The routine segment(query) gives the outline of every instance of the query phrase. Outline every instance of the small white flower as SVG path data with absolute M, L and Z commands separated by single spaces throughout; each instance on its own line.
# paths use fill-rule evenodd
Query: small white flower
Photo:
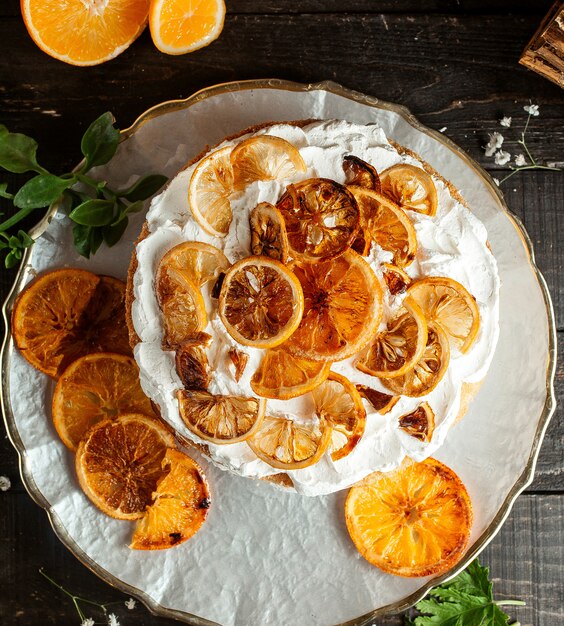
M 95 626 L 95 621 L 92 619 L 94 618 L 87 618 L 81 622 L 81 626 Z
M 510 117 L 505 116 L 499 121 L 500 125 L 506 128 L 508 128 L 511 126 L 512 118 Z
M 135 608 L 136 604 L 136 600 L 132 599 L 134 598 L 130 598 L 124 602 L 127 609 L 132 610 Z
M 0 476 L 0 491 L 7 491 L 11 488 L 11 483 L 10 479 L 6 476 Z
M 522 154 L 518 154 L 515 158 L 515 164 L 520 167 L 523 166 L 525 166 L 527 162 L 526 161 L 525 156 Z
M 108 626 L 120 626 L 120 624 L 115 614 L 111 613 L 108 617 Z
M 539 105 L 533 104 L 523 106 L 524 110 L 532 116 L 538 116 L 539 114 Z
M 504 137 L 500 133 L 494 132 L 493 134 L 489 134 L 490 138 L 484 149 L 485 149 L 485 156 L 490 157 L 503 145 Z
M 499 179 L 498 179 L 494 177 L 493 179 L 495 183 L 499 188 L 500 185 L 500 183 Z
M 510 161 L 511 159 L 511 154 L 505 151 L 501 150 L 500 150 L 495 153 L 495 157 L 494 160 L 497 165 L 504 165 Z

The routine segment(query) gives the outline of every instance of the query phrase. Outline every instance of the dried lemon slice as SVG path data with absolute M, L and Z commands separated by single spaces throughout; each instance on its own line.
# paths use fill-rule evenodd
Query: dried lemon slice
M 382 193 L 404 208 L 432 216 L 436 213 L 438 200 L 435 186 L 431 176 L 421 168 L 405 164 L 401 164 L 390 167 L 381 174 Z
M 349 248 L 357 234 L 360 224 L 360 214 L 354 198 L 346 187 L 328 179 L 314 178 L 289 186 L 277 205 L 284 219 L 292 256 L 310 260 L 333 258 L 341 254 Z
M 249 220 L 251 233 L 251 251 L 253 255 L 263 255 L 285 263 L 288 259 L 289 253 L 289 247 L 285 224 L 282 216 L 279 210 L 268 202 L 261 203 L 251 211 Z
M 181 418 L 189 429 L 199 437 L 215 444 L 228 444 L 243 441 L 252 435 L 260 425 L 266 411 L 266 401 L 262 399 L 225 395 L 214 395 L 202 390 L 178 390 L 177 395 Z
M 217 237 L 223 237 L 227 235 L 232 219 L 232 212 L 229 197 L 233 191 L 233 174 L 230 158 L 232 147 L 225 147 L 210 154 L 203 159 L 194 170 L 189 184 L 188 199 L 191 211 L 198 224 L 208 233 Z
M 266 416 L 258 430 L 247 442 L 255 454 L 262 460 L 273 467 L 285 470 L 301 469 L 314 464 L 322 457 L 331 442 L 332 428 L 326 423 L 322 422 L 316 425 L 305 426 L 285 418 Z
M 200 288 L 211 280 L 217 280 L 218 276 L 230 267 L 230 263 L 222 251 L 210 244 L 199 242 L 184 242 L 174 247 L 164 255 L 159 264 L 158 275 L 167 272 L 174 274 L 174 280 L 178 281 L 182 276 L 191 285 Z
M 436 575 L 447 571 L 460 559 L 468 544 L 473 515 L 470 498 L 460 478 L 448 467 L 432 458 L 423 462 L 406 464 L 393 471 L 384 473 L 375 472 L 350 489 L 345 506 L 345 516 L 348 531 L 356 547 L 365 559 L 387 573 L 400 576 L 413 577 Z
M 226 274 L 223 282 L 219 299 L 219 314 L 228 332 L 235 340 L 244 345 L 266 348 L 278 345 L 285 341 L 298 326 L 302 317 L 304 306 L 303 292 L 300 283 L 294 274 L 288 268 L 278 261 L 260 256 L 252 256 L 243 259 L 232 266 Z
M 207 356 L 206 349 L 211 343 L 212 337 L 205 332 L 199 332 L 193 338 L 189 339 L 180 345 L 176 351 L 175 358 L 176 371 L 185 389 L 201 389 L 206 390 L 211 380 L 211 371 Z
M 368 401 L 376 411 L 383 415 L 389 412 L 399 400 L 401 396 L 394 396 L 380 392 L 365 385 L 360 384 L 356 384 L 356 388 L 360 395 Z
M 407 273 L 395 265 L 388 263 L 382 264 L 384 280 L 391 295 L 396 295 L 405 292 L 407 288 L 411 285 L 412 280 Z
M 229 358 L 234 367 L 234 377 L 236 382 L 238 382 L 242 376 L 249 360 L 249 355 L 242 351 L 238 350 L 235 348 L 231 348 L 228 352 Z
M 343 168 L 345 175 L 345 184 L 364 187 L 380 193 L 381 191 L 381 184 L 379 176 L 375 168 L 358 157 L 351 155 L 346 155 L 343 160 Z
M 461 284 L 451 278 L 441 277 L 428 277 L 413 283 L 407 293 L 419 304 L 428 320 L 435 322 L 442 327 L 455 347 L 463 353 L 468 351 L 476 339 L 480 325 L 480 319 L 478 307 L 474 298 Z
M 433 410 L 427 402 L 424 402 L 415 410 L 408 414 L 403 415 L 399 417 L 399 427 L 407 433 L 422 442 L 429 442 L 433 435 L 435 424 L 435 418 Z

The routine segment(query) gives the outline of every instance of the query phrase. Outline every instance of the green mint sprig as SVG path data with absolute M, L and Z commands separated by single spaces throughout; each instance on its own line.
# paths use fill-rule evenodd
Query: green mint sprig
M 3 204 L 11 204 L 16 210 L 0 224 L 0 253 L 5 254 L 4 261 L 6 268 L 14 267 L 22 257 L 24 249 L 34 244 L 33 239 L 22 228 L 13 233 L 14 227 L 36 210 L 46 208 L 60 202 L 73 223 L 73 235 L 74 245 L 79 254 L 87 258 L 96 253 L 104 241 L 109 248 L 119 241 L 128 225 L 128 215 L 142 209 L 144 201 L 158 191 L 168 181 L 165 176 L 154 174 L 143 177 L 127 189 L 113 190 L 103 181 L 98 181 L 86 175 L 92 168 L 108 163 L 114 156 L 118 146 L 120 134 L 112 114 L 107 111 L 94 121 L 86 131 L 81 141 L 82 163 L 75 171 L 59 175 L 52 174 L 37 162 L 38 143 L 33 139 L 23 134 L 9 132 L 5 126 L 0 124 L 0 168 L 15 174 L 34 172 L 35 176 L 28 180 L 14 193 L 8 192 L 8 183 L 0 182 L 0 198 L 4 199 Z M 80 191 L 76 186 L 80 183 Z

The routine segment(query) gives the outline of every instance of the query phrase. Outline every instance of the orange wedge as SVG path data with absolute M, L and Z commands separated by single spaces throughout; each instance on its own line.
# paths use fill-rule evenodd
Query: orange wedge
M 235 348 L 231 348 L 228 352 L 228 356 L 234 368 L 233 376 L 238 383 L 242 376 L 249 360 L 249 355 L 242 351 L 238 350 Z
M 382 264 L 383 276 L 385 282 L 391 295 L 396 295 L 400 293 L 404 293 L 411 284 L 412 280 L 407 273 L 397 266 L 389 263 Z
M 433 411 L 429 404 L 425 402 L 414 411 L 408 414 L 403 415 L 399 417 L 399 427 L 406 433 L 423 442 L 429 442 L 433 435 L 435 424 L 435 416 Z
M 289 247 L 285 224 L 280 211 L 268 203 L 263 202 L 252 210 L 249 218 L 251 234 L 251 251 L 253 255 L 263 255 L 280 261 L 286 264 L 289 254 Z
M 223 0 L 151 0 L 149 20 L 151 36 L 155 45 L 161 52 L 172 55 L 179 55 L 191 52 L 206 46 L 218 38 L 223 28 L 226 8 Z
M 432 458 L 420 463 L 408 463 L 393 471 L 385 473 L 375 472 L 350 489 L 346 502 L 345 511 L 347 529 L 356 547 L 365 559 L 387 573 L 399 576 L 413 577 L 436 575 L 447 571 L 459 561 L 468 544 L 473 515 L 471 502 L 466 489 L 458 476 L 448 467 Z
M 192 339 L 188 339 L 177 348 L 175 355 L 175 363 L 177 373 L 185 389 L 206 389 L 211 381 L 211 370 L 207 356 L 206 349 L 210 344 L 212 340 L 211 336 L 203 332 L 198 332 Z
M 179 282 L 183 276 L 189 284 L 200 288 L 211 280 L 217 280 L 218 276 L 229 268 L 230 263 L 221 250 L 210 244 L 199 242 L 184 242 L 176 246 L 164 255 L 159 264 L 158 273 L 166 272 L 173 275 L 174 280 Z
M 139 36 L 146 26 L 149 10 L 149 0 L 64 0 L 21 0 L 21 9 L 25 25 L 31 37 L 38 47 L 50 56 L 72 65 L 85 66 L 96 65 L 112 59 L 122 53 Z
M 436 189 L 431 176 L 421 168 L 405 164 L 401 164 L 390 167 L 381 174 L 382 193 L 404 208 L 431 216 L 435 215 L 438 202 Z
M 345 175 L 345 184 L 348 185 L 365 187 L 379 193 L 381 192 L 381 185 L 379 176 L 375 168 L 358 157 L 351 155 L 346 155 L 343 161 L 343 168 Z
M 367 400 L 374 409 L 382 415 L 388 413 L 395 405 L 399 400 L 401 396 L 394 396 L 387 394 L 381 392 L 362 384 L 356 384 L 356 388 L 360 395 Z

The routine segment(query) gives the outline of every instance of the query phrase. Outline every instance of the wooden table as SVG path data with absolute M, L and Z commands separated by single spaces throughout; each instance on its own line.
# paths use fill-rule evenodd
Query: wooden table
M 530 101 L 540 105 L 540 116 L 532 118 L 527 142 L 534 156 L 544 162 L 564 162 L 564 93 L 556 86 L 518 65 L 519 55 L 549 7 L 552 0 L 459 0 L 455 2 L 432 0 L 228 0 L 228 13 L 221 38 L 209 47 L 185 57 L 166 57 L 153 48 L 148 31 L 118 59 L 95 68 L 76 68 L 55 61 L 35 47 L 24 28 L 17 0 L 0 2 L 0 123 L 39 139 L 41 159 L 58 172 L 77 163 L 79 139 L 87 124 L 105 110 L 112 110 L 122 128 L 128 126 L 142 111 L 161 101 L 186 97 L 200 88 L 223 81 L 273 76 L 308 83 L 328 79 L 381 98 L 406 105 L 425 125 L 442 130 L 500 180 L 510 171 L 485 158 L 483 148 L 490 132 L 499 131 L 515 139 L 527 116 L 522 107 Z M 564 510 L 563 410 L 560 405 L 546 434 L 533 485 L 519 498 L 507 522 L 481 558 L 490 567 L 498 596 L 523 598 L 528 606 L 510 611 L 523 625 L 554 626 L 564 623 L 562 522 Z M 57 540 L 43 511 L 30 500 L 19 478 L 16 454 L 5 436 L 0 437 L 0 474 L 10 477 L 12 489 L 0 493 L 0 623 L 10 626 L 61 625 L 80 623 L 70 600 L 44 580 L 37 572 L 41 566 L 68 589 L 94 600 L 122 602 L 127 598 L 98 579 L 77 561 Z M 522 219 L 534 243 L 538 263 L 547 280 L 554 301 L 559 349 L 564 348 L 564 204 L 564 176 L 558 172 L 528 171 L 517 174 L 502 185 L 509 207 Z M 151 616 L 141 605 L 130 613 L 122 603 L 112 607 L 125 624 L 165 626 L 176 622 Z M 3 300 L 15 274 L 2 270 L 1 282 Z M 564 393 L 564 369 L 560 363 L 556 383 L 558 396 Z M 513 117 L 513 129 L 500 128 L 499 119 L 504 115 Z M 398 626 L 400 618 L 390 618 L 377 623 Z M 515 155 L 518 146 L 506 143 L 507 149 Z

